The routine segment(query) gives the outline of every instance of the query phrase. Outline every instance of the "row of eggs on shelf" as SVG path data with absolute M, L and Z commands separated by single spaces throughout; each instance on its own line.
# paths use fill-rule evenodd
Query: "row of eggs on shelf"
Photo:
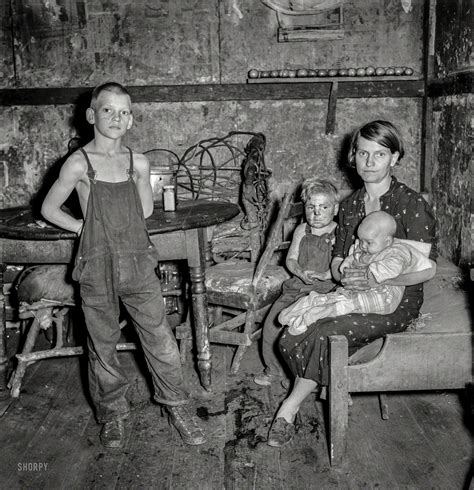
M 399 76 L 404 75 L 411 76 L 415 71 L 409 67 L 374 67 L 370 66 L 365 68 L 315 69 L 296 69 L 268 70 L 261 70 L 251 69 L 248 73 L 248 78 L 252 79 L 261 78 L 278 78 L 329 77 L 335 77 L 339 76 L 344 77 L 367 76 Z

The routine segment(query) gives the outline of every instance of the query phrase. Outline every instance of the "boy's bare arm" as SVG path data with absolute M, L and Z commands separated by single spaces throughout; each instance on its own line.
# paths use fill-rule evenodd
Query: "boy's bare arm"
M 77 219 L 63 211 L 61 207 L 80 181 L 86 175 L 87 169 L 86 163 L 79 155 L 73 154 L 67 160 L 62 167 L 58 178 L 52 186 L 42 204 L 41 212 L 44 218 L 50 222 L 62 228 L 80 234 L 83 224 L 83 219 Z
M 150 179 L 150 165 L 146 157 L 142 154 L 134 154 L 135 169 L 137 174 L 136 184 L 142 205 L 144 216 L 146 219 L 152 214 L 154 206 L 152 189 Z
M 305 272 L 298 263 L 299 252 L 300 246 L 301 241 L 305 233 L 305 224 L 300 224 L 295 230 L 292 239 L 287 255 L 286 260 L 286 265 L 290 273 L 301 279 L 304 283 L 311 283 Z

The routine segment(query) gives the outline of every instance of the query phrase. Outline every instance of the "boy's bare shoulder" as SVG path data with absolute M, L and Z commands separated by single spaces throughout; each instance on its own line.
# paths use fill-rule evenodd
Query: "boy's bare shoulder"
M 147 158 L 144 154 L 140 153 L 133 152 L 133 156 L 134 166 L 138 173 L 141 174 L 147 175 L 149 171 L 150 166 L 149 162 Z
M 294 231 L 294 235 L 299 235 L 297 236 L 304 235 L 306 232 L 306 222 L 302 222 L 304 223 L 301 223 L 296 227 Z
M 144 154 L 133 151 L 133 155 L 134 163 L 140 165 L 149 165 L 149 162 L 147 158 Z
M 76 151 L 68 157 L 66 161 L 63 166 L 62 170 L 75 175 L 82 175 L 87 173 L 87 163 L 83 155 L 80 151 Z

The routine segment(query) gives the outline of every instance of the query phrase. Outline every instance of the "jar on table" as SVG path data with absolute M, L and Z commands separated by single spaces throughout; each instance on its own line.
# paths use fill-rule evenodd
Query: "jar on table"
M 176 203 L 175 186 L 173 185 L 164 185 L 163 188 L 163 207 L 164 211 L 175 211 L 176 209 Z

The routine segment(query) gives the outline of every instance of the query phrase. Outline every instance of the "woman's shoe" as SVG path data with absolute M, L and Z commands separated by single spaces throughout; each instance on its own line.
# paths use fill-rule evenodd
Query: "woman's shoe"
M 274 420 L 270 429 L 267 441 L 267 444 L 272 447 L 280 447 L 284 446 L 290 442 L 293 437 L 295 433 L 295 425 L 286 421 L 286 419 L 279 417 Z

